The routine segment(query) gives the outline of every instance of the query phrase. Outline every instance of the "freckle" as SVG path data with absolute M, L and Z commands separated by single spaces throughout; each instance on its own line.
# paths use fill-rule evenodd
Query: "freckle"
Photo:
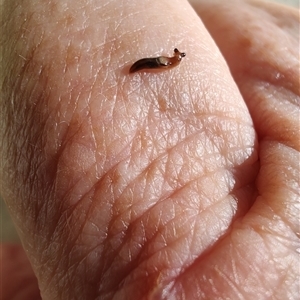
M 168 108 L 168 104 L 166 100 L 167 99 L 162 98 L 158 98 L 159 111 L 160 110 L 162 112 L 166 112 Z
M 65 22 L 67 27 L 71 26 L 74 22 L 74 17 L 71 15 L 67 15 L 65 18 Z
M 247 49 L 251 47 L 252 43 L 250 39 L 245 37 L 246 38 L 242 38 L 240 41 L 240 45 L 242 49 Z

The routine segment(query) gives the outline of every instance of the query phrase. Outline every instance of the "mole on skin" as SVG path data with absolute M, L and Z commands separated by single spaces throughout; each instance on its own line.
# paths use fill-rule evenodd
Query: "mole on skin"
M 129 73 L 133 73 L 139 71 L 143 69 L 165 69 L 172 68 L 176 66 L 181 62 L 182 58 L 186 56 L 187 55 L 183 52 L 181 53 L 176 47 L 174 50 L 174 56 L 172 57 L 168 57 L 162 56 L 154 58 L 144 58 L 137 61 L 132 65 L 129 71 Z

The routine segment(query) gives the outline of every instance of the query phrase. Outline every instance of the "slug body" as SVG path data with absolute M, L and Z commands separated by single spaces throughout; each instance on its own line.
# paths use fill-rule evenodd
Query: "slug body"
M 162 56 L 154 58 L 144 58 L 137 61 L 132 65 L 129 71 L 131 73 L 132 73 L 145 69 L 165 69 L 172 68 L 176 66 L 181 62 L 182 58 L 186 56 L 187 55 L 183 52 L 181 53 L 176 47 L 174 50 L 174 56 L 172 57 L 168 57 Z

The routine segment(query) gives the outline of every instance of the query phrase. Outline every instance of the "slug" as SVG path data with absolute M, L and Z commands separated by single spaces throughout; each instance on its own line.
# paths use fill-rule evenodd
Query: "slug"
M 144 58 L 137 61 L 132 65 L 129 71 L 129 73 L 133 73 L 139 71 L 143 69 L 165 69 L 172 68 L 176 66 L 181 62 L 182 58 L 186 56 L 187 55 L 183 52 L 181 53 L 176 47 L 174 50 L 174 55 L 173 57 L 169 57 L 161 56 L 154 58 Z

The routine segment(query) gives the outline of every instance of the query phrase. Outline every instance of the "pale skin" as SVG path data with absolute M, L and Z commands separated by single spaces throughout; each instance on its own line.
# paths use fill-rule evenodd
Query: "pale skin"
M 299 292 L 299 116 L 299 27 L 297 11 L 280 6 L 254 1 L 211 1 L 197 2 L 194 6 L 197 14 L 186 1 L 82 1 L 64 0 L 42 1 L 7 1 L 3 8 L 3 70 L 1 76 L 1 193 L 7 204 L 37 278 L 43 299 L 297 299 Z M 36 280 L 26 262 L 21 277 L 15 258 L 8 255 L 9 247 L 2 246 L 4 299 L 10 299 L 12 295 L 22 295 L 22 299 L 38 299 Z M 177 67 L 161 72 L 128 74 L 128 69 L 136 57 L 159 56 L 176 47 L 188 54 Z M 26 286 L 18 284 L 26 279 Z

